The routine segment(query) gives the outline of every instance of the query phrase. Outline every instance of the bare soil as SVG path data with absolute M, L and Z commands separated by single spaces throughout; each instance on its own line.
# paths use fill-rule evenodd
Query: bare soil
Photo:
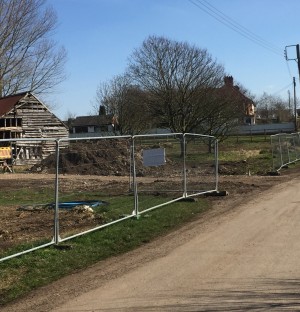
M 0 250 L 4 250 L 18 244 L 44 239 L 50 241 L 53 236 L 53 224 L 54 210 L 41 206 L 2 206 L 0 208 Z M 229 196 L 221 199 L 212 197 L 207 197 L 218 205 L 221 203 L 225 204 L 228 201 L 245 202 L 250 198 L 279 182 L 287 179 L 287 176 L 249 176 L 232 175 L 228 176 L 220 176 L 219 188 L 228 192 Z M 128 186 L 128 177 L 77 175 L 64 175 L 60 177 L 60 187 L 67 191 L 72 190 L 72 192 L 88 192 L 101 188 L 101 192 L 114 192 L 118 194 Z M 55 176 L 51 174 L 39 173 L 41 174 L 10 174 L 0 175 L 0 188 L 12 193 L 16 185 L 22 181 L 22 187 L 29 188 L 34 188 L 37 192 L 41 189 L 49 188 L 53 188 Z M 104 222 L 100 217 L 96 217 L 88 211 L 80 209 L 60 209 L 59 216 L 63 231 L 72 231 L 74 227 L 79 231 L 99 225 Z M 166 181 L 148 177 L 142 179 L 144 184 L 156 184 L 155 189 L 159 189 L 159 184 L 164 185 Z M 168 186 L 172 185 L 172 179 L 167 179 Z
M 59 186 L 61 191 L 77 193 L 92 192 L 100 188 L 103 193 L 112 195 L 122 193 L 128 186 L 130 167 L 130 149 L 128 140 L 116 140 L 108 139 L 100 141 L 84 141 L 72 142 L 69 147 L 60 151 L 59 158 Z M 53 238 L 53 226 L 54 210 L 39 206 L 23 207 L 8 205 L 0 205 L 0 252 L 18 244 L 44 239 L 48 242 Z M 0 174 L 0 188 L 14 196 L 14 190 L 20 187 L 33 190 L 37 193 L 41 193 L 47 189 L 51 189 L 54 195 L 54 186 L 56 167 L 56 155 L 51 155 L 28 170 L 28 173 Z M 280 178 L 267 176 L 252 177 L 247 174 L 247 161 L 220 163 L 219 167 L 220 179 L 220 189 L 228 191 L 231 199 L 235 194 L 248 195 L 255 191 L 262 191 Z M 137 151 L 137 162 L 136 169 L 141 185 L 148 184 L 157 195 L 157 190 L 168 188 L 172 189 L 175 182 L 182 178 L 181 164 L 178 165 L 168 158 L 165 165 L 159 168 L 147 167 L 142 166 L 141 152 Z M 104 223 L 102 216 L 96 216 L 87 211 L 80 209 L 73 209 L 65 210 L 61 209 L 59 215 L 61 227 L 64 232 L 72 232 L 75 225 L 78 232 Z M 187 166 L 189 180 L 197 184 L 207 174 L 214 177 L 212 164 L 199 164 L 195 162 Z M 208 183 L 205 177 L 203 183 Z
M 49 243 L 53 237 L 54 211 L 53 206 L 48 207 L 37 203 L 36 205 L 6 205 L 0 205 L 0 250 L 5 250 L 16 245 L 33 241 L 46 239 Z M 72 175 L 69 175 L 60 177 L 60 188 L 65 191 L 82 192 L 92 191 L 100 188 L 104 193 L 106 188 L 110 191 L 118 192 L 119 188 L 124 184 L 128 184 L 128 178 L 124 177 L 119 177 L 117 182 L 115 177 L 84 176 Z M 21 183 L 23 188 L 27 189 L 31 188 L 38 192 L 48 188 L 53 190 L 54 195 L 54 186 L 55 176 L 52 174 L 39 173 L 41 174 L 4 174 L 0 175 L 0 189 L 11 192 L 12 196 L 15 188 Z M 75 227 L 79 231 L 104 223 L 100 217 L 95 217 L 93 213 L 79 206 L 74 209 L 60 209 L 59 216 L 62 230 L 67 231 L 71 231 Z M 113 182 L 114 187 L 110 186 Z

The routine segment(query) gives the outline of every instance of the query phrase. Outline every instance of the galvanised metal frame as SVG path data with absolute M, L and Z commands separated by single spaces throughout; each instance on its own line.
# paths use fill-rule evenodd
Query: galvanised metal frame
M 132 215 L 128 215 L 121 218 L 117 220 L 115 220 L 106 224 L 101 225 L 85 231 L 63 238 L 58 237 L 58 240 L 54 243 L 56 244 L 84 235 L 101 229 L 120 222 L 134 217 L 136 216 L 133 213 Z M 109 136 L 105 137 L 101 136 L 102 137 L 90 137 L 86 138 L 82 137 L 78 138 L 73 138 L 63 139 L 57 140 L 60 142 L 58 143 L 65 141 L 83 141 L 90 140 L 90 141 L 98 139 L 98 140 L 117 139 L 132 139 L 132 136 Z M 57 208 L 57 212 L 58 210 L 58 205 L 59 201 L 57 197 L 57 203 L 56 201 Z M 58 167 L 57 170 L 57 177 L 59 176 L 58 171 Z M 59 190 L 58 184 L 58 180 L 57 183 L 57 187 Z M 57 168 L 58 166 L 58 161 L 57 163 Z M 57 224 L 58 222 L 58 217 L 57 219 Z M 134 180 L 134 176 L 133 174 L 133 178 Z
M 184 133 L 186 134 L 178 133 L 171 133 L 167 134 L 139 135 L 133 136 L 133 142 L 138 138 L 164 137 L 178 137 L 182 136 L 184 153 L 183 154 L 183 177 L 182 175 L 183 183 L 183 195 L 179 197 L 172 200 L 166 201 L 165 203 L 159 204 L 139 212 L 138 205 L 138 188 L 136 183 L 134 187 L 136 191 L 135 211 L 136 217 L 142 214 L 164 206 L 190 197 L 195 197 L 201 195 L 218 191 L 218 141 L 213 136 L 196 134 L 192 133 Z M 188 135 L 198 137 L 206 138 L 215 140 L 215 189 L 211 190 L 198 192 L 188 195 L 187 192 L 187 187 L 186 164 L 186 136 Z M 135 164 L 135 157 L 133 157 L 133 161 Z M 134 180 L 136 181 L 136 176 Z
M 28 249 L 25 250 L 2 258 L 0 258 L 0 262 L 11 259 L 12 258 L 17 257 L 36 250 L 43 248 L 48 247 L 55 244 L 55 236 L 56 226 L 54 226 L 54 236 L 51 242 L 47 243 Z M 51 142 L 55 142 L 56 144 L 56 154 L 58 151 L 58 139 L 52 138 L 44 139 L 46 138 L 41 138 L 37 139 L 33 138 L 27 139 L 15 138 L 17 139 L 1 139 L 0 142 L 46 142 L 44 141 Z M 55 196 L 55 208 L 56 206 L 54 213 L 54 224 L 56 224 L 56 213 L 58 210 L 58 197 Z M 57 188 L 57 183 L 55 179 L 55 191 Z M 58 167 L 58 163 L 57 162 L 56 167 Z
M 128 219 L 133 218 L 138 218 L 142 214 L 150 211 L 170 204 L 189 197 L 193 197 L 207 193 L 218 191 L 218 141 L 212 136 L 203 135 L 191 133 L 181 134 L 183 133 L 171 133 L 169 134 L 137 135 L 133 136 L 86 137 L 70 138 L 43 138 L 9 139 L 1 139 L 0 142 L 46 142 L 55 142 L 56 158 L 55 187 L 55 202 L 53 230 L 53 237 L 52 241 L 23 251 L 18 253 L 1 258 L 0 262 L 43 248 L 58 244 L 65 241 L 93 232 Z M 131 139 L 131 149 L 130 176 L 132 173 L 132 181 L 134 197 L 133 212 L 131 215 L 127 215 L 117 220 L 111 222 L 70 236 L 65 238 L 60 238 L 59 211 L 59 165 L 60 143 L 63 142 L 90 140 L 96 140 L 96 139 L 100 140 L 113 139 Z M 136 138 L 166 137 L 177 136 L 182 137 L 184 149 L 183 166 L 183 194 L 177 198 L 158 205 L 156 205 L 145 210 L 139 212 L 139 195 L 136 174 L 135 145 Z M 196 193 L 189 195 L 187 194 L 186 171 L 186 136 L 188 135 L 212 139 L 216 140 L 215 141 L 215 189 Z M 131 184 L 131 175 L 128 182 Z
M 218 152 L 218 141 L 214 136 L 197 134 L 193 133 L 185 133 L 184 136 L 186 136 L 188 135 L 200 138 L 204 138 L 210 140 L 214 140 L 214 158 L 215 178 L 215 189 L 204 191 L 197 192 L 189 195 L 186 196 L 188 197 L 192 197 L 201 195 L 214 192 L 218 192 L 219 175 L 218 172 L 219 165 Z M 185 183 L 187 182 L 186 180 Z
M 276 170 L 278 173 L 283 167 L 296 162 L 300 160 L 299 155 L 296 148 L 299 147 L 300 149 L 300 134 L 298 131 L 297 133 L 285 134 L 287 133 L 281 134 L 271 135 L 271 146 L 272 150 L 273 166 L 273 170 Z M 279 168 L 276 168 L 274 161 L 274 160 L 276 156 L 274 152 L 274 142 L 275 138 L 277 141 L 279 146 L 280 160 L 280 164 Z M 295 152 L 291 154 L 293 155 L 294 153 L 295 157 L 296 158 L 292 159 L 291 160 L 291 155 L 290 150 L 288 144 L 288 139 L 292 139 L 293 144 L 292 145 Z M 283 159 L 284 150 L 288 151 L 287 152 L 287 156 L 288 160 L 286 163 Z M 298 137 L 298 145 L 295 141 L 295 136 Z M 285 149 L 282 148 L 285 147 Z
M 56 245 L 62 242 L 100 229 L 127 219 L 134 217 L 134 215 L 126 216 L 122 218 L 109 223 L 94 228 L 62 239 L 59 234 L 59 228 L 60 230 L 59 221 L 59 158 L 60 142 L 85 140 L 106 139 L 131 138 L 131 136 L 113 136 L 111 137 L 106 137 L 70 138 L 66 139 L 62 138 L 58 139 L 52 138 L 44 139 L 46 138 L 32 139 L 6 139 L 0 140 L 0 142 L 40 142 L 44 141 L 51 142 L 55 142 L 56 146 L 56 162 L 55 185 L 55 203 L 53 227 L 53 238 L 51 242 L 32 248 L 1 258 L 0 262 L 29 253 L 30 252 L 53 245 Z

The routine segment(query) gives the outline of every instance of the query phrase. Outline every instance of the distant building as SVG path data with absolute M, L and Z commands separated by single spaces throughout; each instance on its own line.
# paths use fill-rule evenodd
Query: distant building
M 95 135 L 99 134 L 100 135 L 103 133 L 114 133 L 116 125 L 115 124 L 115 119 L 113 115 L 109 114 L 110 115 L 101 115 L 83 116 L 75 117 L 77 118 L 68 121 L 69 126 L 71 135 L 74 136 L 82 134 L 91 135 Z
M 68 127 L 57 117 L 31 92 L 24 92 L 0 98 L 0 146 L 4 147 L 10 145 L 12 152 L 12 156 L 15 160 L 15 164 L 34 164 L 45 158 L 55 151 L 55 142 L 46 141 L 42 142 L 32 141 L 20 141 L 16 143 L 6 142 L 1 142 L 1 139 L 30 138 L 68 138 Z
M 225 76 L 224 79 L 224 84 L 220 89 L 235 100 L 236 100 L 239 105 L 241 109 L 241 119 L 242 117 L 241 124 L 255 125 L 256 121 L 256 114 L 255 103 L 249 98 L 241 92 L 239 87 L 234 85 L 233 78 L 232 76 Z

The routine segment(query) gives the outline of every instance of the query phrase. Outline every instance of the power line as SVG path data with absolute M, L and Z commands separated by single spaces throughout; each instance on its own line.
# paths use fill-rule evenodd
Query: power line
M 292 83 L 289 84 L 276 92 L 272 93 L 272 95 L 275 95 L 282 92 L 283 91 L 287 89 L 294 84 Z
M 212 17 L 217 20 L 221 23 L 239 34 L 247 39 L 279 56 L 283 56 L 281 49 L 270 43 L 246 28 L 225 14 L 209 3 L 205 0 L 188 0 L 193 4 Z
M 290 67 L 289 68 L 289 64 L 287 60 L 286 61 L 286 65 L 291 79 L 292 78 L 293 78 Z
M 285 58 L 287 62 L 291 60 L 294 60 L 297 64 L 298 69 L 299 81 L 300 83 L 300 49 L 299 44 L 294 44 L 296 45 L 290 45 L 285 47 Z M 290 47 L 295 47 L 296 49 L 296 57 L 294 58 L 289 58 L 287 52 L 287 48 L 289 48 Z

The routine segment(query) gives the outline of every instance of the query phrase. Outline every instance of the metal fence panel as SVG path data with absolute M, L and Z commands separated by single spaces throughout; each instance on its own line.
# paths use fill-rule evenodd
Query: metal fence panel
M 218 182 L 217 165 L 218 167 L 217 158 L 217 154 L 218 142 L 214 137 L 210 136 L 201 135 L 195 134 L 185 134 L 186 147 L 185 156 L 186 187 L 187 195 L 192 196 L 208 192 L 216 191 Z
M 281 150 L 281 146 L 280 135 L 271 135 L 271 141 L 272 153 L 273 165 L 273 169 L 274 171 L 280 168 L 281 168 L 282 164 L 283 164 L 282 161 L 281 155 L 282 156 Z
M 0 228 L 0 262 L 40 248 L 68 240 L 130 218 L 136 218 L 141 214 L 187 197 L 217 190 L 217 141 L 212 137 L 190 134 L 167 134 L 147 135 L 54 139 L 26 139 L 0 140 L 0 146 L 19 146 L 15 150 L 11 148 L 12 153 L 19 161 L 14 171 L 0 176 L 0 183 L 2 187 L 0 204 L 1 222 L 5 228 Z M 50 146 L 54 152 L 36 159 L 34 150 L 40 146 Z M 26 142 L 30 145 L 29 153 L 21 154 L 20 146 L 27 148 Z M 14 169 L 14 162 L 7 167 Z M 12 228 L 19 232 L 14 234 Z
M 273 161 L 273 170 L 276 171 L 280 170 L 282 167 L 295 162 L 300 159 L 300 144 L 299 133 L 293 133 L 291 134 L 279 134 L 271 136 L 271 141 Z
M 119 221 L 132 215 L 134 208 L 134 198 L 131 186 L 132 182 L 132 166 L 131 162 L 132 154 L 132 142 L 131 137 L 126 137 L 108 137 L 69 139 L 69 148 L 60 149 L 59 154 L 58 181 L 59 187 L 59 235 L 58 240 L 61 241 L 89 232 Z
M 55 201 L 55 174 L 44 176 L 32 175 L 30 170 L 31 166 L 15 166 L 11 158 L 1 159 L 0 190 L 0 216 L 1 220 L 0 237 L 0 260 L 9 259 L 14 256 L 19 255 L 53 244 L 54 230 L 54 218 L 55 212 L 53 204 Z M 16 141 L 0 140 L 2 146 L 7 145 L 14 147 L 18 145 L 25 145 L 29 140 L 31 145 L 51 144 L 55 146 L 55 140 L 27 139 L 19 139 Z M 29 162 L 33 160 L 33 154 Z
M 184 170 L 183 141 L 184 137 L 183 134 L 154 134 L 152 135 L 140 135 L 134 136 L 134 147 L 135 185 L 137 196 L 137 200 L 136 204 L 140 213 L 153 209 L 177 199 L 182 198 L 184 193 Z

